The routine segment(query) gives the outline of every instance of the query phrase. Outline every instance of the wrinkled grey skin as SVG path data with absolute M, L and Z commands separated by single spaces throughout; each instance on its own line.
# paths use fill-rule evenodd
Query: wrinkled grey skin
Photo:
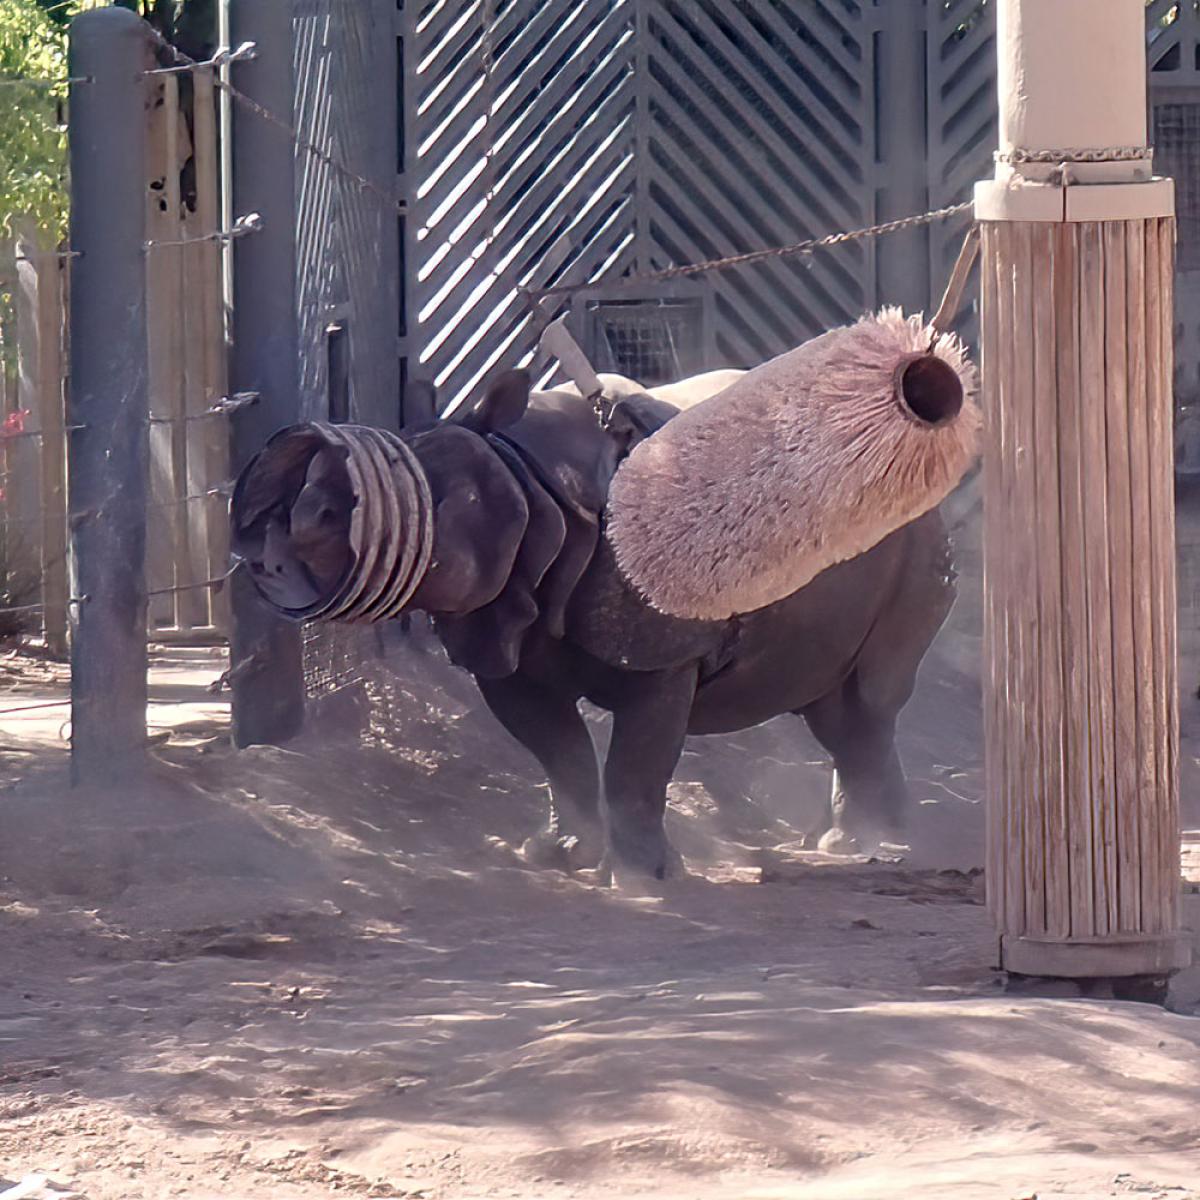
M 677 411 L 647 396 L 623 398 L 614 410 L 610 432 L 602 432 L 587 401 L 558 392 L 529 396 L 527 375 L 510 371 L 496 380 L 473 411 L 405 432 L 427 472 L 437 508 L 433 563 L 410 607 L 428 611 L 453 661 L 473 674 L 492 713 L 543 765 L 553 798 L 550 823 L 526 848 L 539 862 L 594 867 L 604 858 L 613 868 L 662 879 L 679 865 L 664 831 L 666 791 L 687 736 L 738 731 L 786 713 L 801 716 L 835 762 L 835 782 L 824 849 L 863 850 L 902 839 L 910 801 L 894 740 L 896 718 L 912 692 L 919 663 L 952 606 L 953 590 L 946 532 L 936 510 L 899 530 L 866 553 L 820 575 L 803 589 L 767 608 L 722 623 L 676 619 L 654 611 L 625 585 L 600 529 L 608 484 L 623 455 Z M 614 715 L 611 746 L 601 767 L 578 704 L 583 697 Z M 307 479 L 300 516 L 322 528 L 335 526 L 340 518 L 309 490 L 322 482 L 319 467 Z

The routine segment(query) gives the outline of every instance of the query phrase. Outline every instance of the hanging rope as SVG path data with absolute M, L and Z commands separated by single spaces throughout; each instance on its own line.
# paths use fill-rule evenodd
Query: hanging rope
M 929 324 L 940 333 L 949 332 L 955 317 L 961 309 L 967 283 L 980 249 L 979 225 L 973 223 L 966 235 L 940 304 Z

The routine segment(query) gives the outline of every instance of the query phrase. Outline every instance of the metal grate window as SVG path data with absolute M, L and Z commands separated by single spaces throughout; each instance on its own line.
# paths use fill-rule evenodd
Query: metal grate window
M 703 370 L 703 308 L 700 300 L 598 301 L 589 306 L 589 343 L 598 369 L 624 375 L 647 386 L 671 382 Z

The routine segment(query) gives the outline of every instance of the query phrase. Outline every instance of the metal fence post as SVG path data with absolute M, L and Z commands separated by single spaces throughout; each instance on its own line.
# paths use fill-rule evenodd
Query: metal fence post
M 234 215 L 261 214 L 262 230 L 235 243 L 233 262 L 233 345 L 231 366 L 232 390 L 258 392 L 259 402 L 232 416 L 232 467 L 237 474 L 274 431 L 299 419 L 299 344 L 295 281 L 295 173 L 293 144 L 287 132 L 235 102 L 232 112 L 232 186 Z M 300 627 L 272 615 L 240 572 L 231 579 L 231 684 L 233 692 L 233 732 L 236 745 L 277 744 L 294 736 L 303 724 L 305 695 Z M 237 66 L 236 85 L 244 95 L 290 122 L 294 109 L 292 0 L 234 0 L 230 8 L 232 45 L 252 40 L 260 49 L 257 59 Z
M 127 10 L 115 7 L 87 11 L 71 22 L 69 68 L 73 80 L 70 105 L 71 240 L 75 252 L 70 305 L 70 514 L 72 565 L 72 766 L 75 782 L 126 773 L 141 763 L 146 741 L 147 672 L 145 554 L 148 477 L 148 386 L 144 241 L 145 71 L 151 60 L 145 23 Z

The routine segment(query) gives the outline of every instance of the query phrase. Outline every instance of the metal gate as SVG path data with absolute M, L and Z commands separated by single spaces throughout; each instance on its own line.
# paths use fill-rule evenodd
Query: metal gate
M 478 0 L 473 4 L 411 3 L 400 18 L 404 180 L 408 180 L 402 350 L 409 374 L 434 379 L 452 404 L 496 365 L 533 361 L 533 325 L 518 288 L 604 282 L 575 301 L 574 321 L 598 364 L 642 374 L 758 362 L 886 300 L 923 307 L 943 281 L 961 236 L 961 226 L 911 232 L 877 245 L 861 243 L 719 274 L 687 287 L 613 283 L 658 268 L 793 242 L 966 199 L 975 180 L 988 174 L 995 141 L 994 45 L 991 9 L 985 0 L 859 2 L 840 0 Z

